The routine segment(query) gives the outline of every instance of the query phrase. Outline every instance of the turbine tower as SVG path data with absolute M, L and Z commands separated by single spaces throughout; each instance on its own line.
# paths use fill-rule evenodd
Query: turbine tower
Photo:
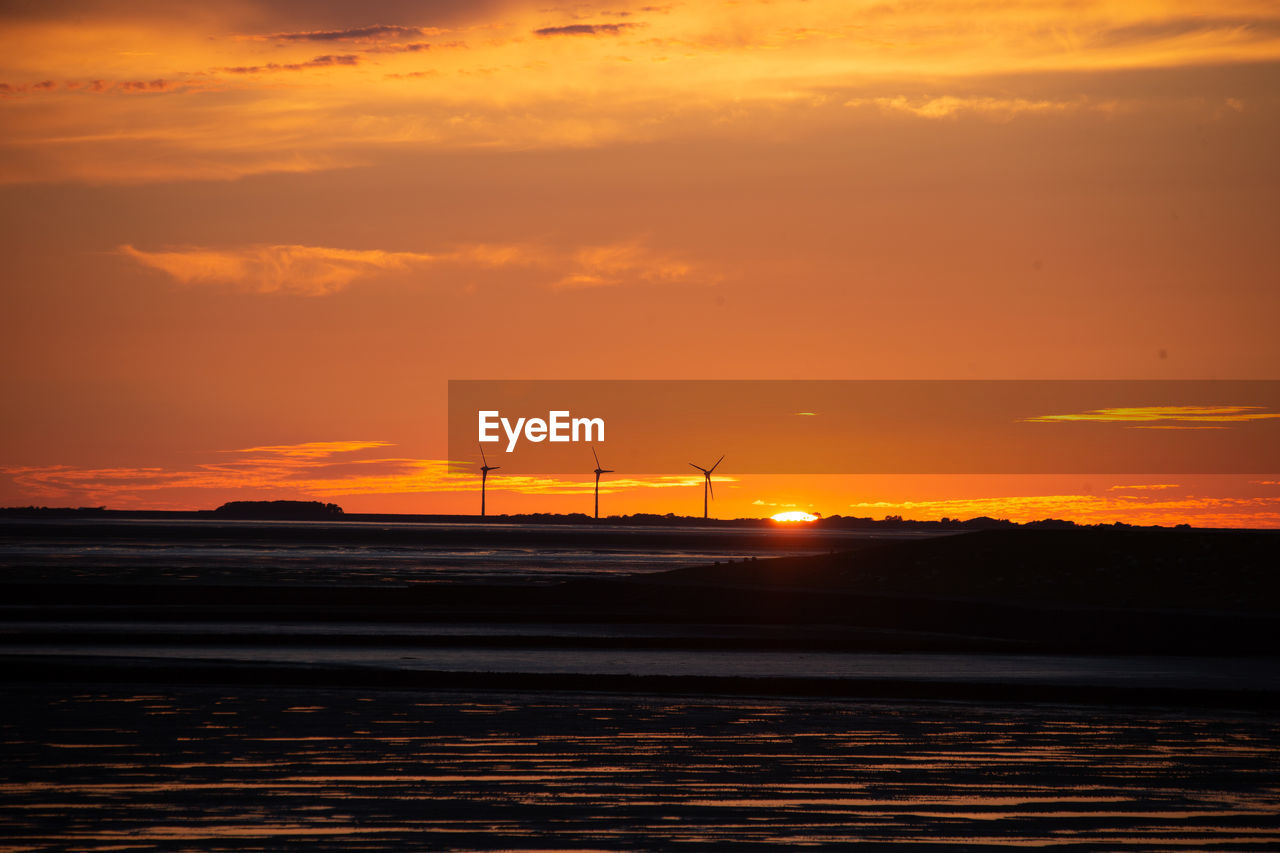
M 718 461 L 709 469 L 697 465 L 691 462 L 690 465 L 703 472 L 705 480 L 704 487 L 704 519 L 708 519 L 708 498 L 714 498 L 711 476 L 714 471 L 723 460 L 724 456 L 723 454 Z
M 593 445 L 592 447 L 593 457 L 595 458 L 596 466 L 594 470 L 595 478 L 595 505 L 594 518 L 598 520 L 599 516 L 599 486 L 600 478 L 603 473 L 614 473 L 613 469 L 603 469 L 600 465 L 599 460 Z
M 497 470 L 501 466 L 488 466 L 486 457 L 483 452 L 483 447 L 481 451 L 483 463 L 481 467 L 482 477 L 482 488 L 481 517 L 486 516 L 486 491 L 487 477 L 490 470 Z

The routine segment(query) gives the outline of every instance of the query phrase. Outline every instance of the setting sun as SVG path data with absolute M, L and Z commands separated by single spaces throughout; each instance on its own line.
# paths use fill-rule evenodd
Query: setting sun
M 809 522 L 817 520 L 818 516 L 813 514 L 801 511 L 789 511 L 785 512 L 781 512 L 771 516 L 772 520 L 780 522 Z

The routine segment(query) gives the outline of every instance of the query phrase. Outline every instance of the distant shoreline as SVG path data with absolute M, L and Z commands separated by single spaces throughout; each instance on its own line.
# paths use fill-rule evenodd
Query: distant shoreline
M 1028 522 L 1017 522 L 983 516 L 969 519 L 916 520 L 832 515 L 809 522 L 779 522 L 767 517 L 733 518 L 709 518 L 671 514 L 639 514 L 594 518 L 584 513 L 524 513 L 480 516 L 476 514 L 344 513 L 304 518 L 288 515 L 220 513 L 216 510 L 131 510 L 100 507 L 0 507 L 0 520 L 122 520 L 260 522 L 309 524 L 375 523 L 390 524 L 524 525 L 660 526 L 676 525 L 694 527 L 885 531 L 921 531 L 958 532 L 993 529 L 1053 529 L 1218 530 L 1280 530 L 1276 528 L 1228 528 L 1194 527 L 1186 523 L 1170 526 L 1115 523 L 1083 524 L 1061 519 L 1046 519 Z

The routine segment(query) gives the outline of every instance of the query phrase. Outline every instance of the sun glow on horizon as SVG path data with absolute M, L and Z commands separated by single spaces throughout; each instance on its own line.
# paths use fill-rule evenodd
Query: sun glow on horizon
M 813 514 L 801 511 L 787 511 L 778 513 L 772 516 L 771 519 L 778 522 L 796 523 L 797 522 L 810 522 L 818 520 L 818 516 Z

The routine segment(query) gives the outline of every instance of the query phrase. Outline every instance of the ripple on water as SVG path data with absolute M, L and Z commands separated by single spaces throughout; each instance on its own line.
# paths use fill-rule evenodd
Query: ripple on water
M 735 845 L 840 847 L 858 841 L 970 846 L 1063 846 L 1144 849 L 1280 848 L 1280 719 L 1262 714 L 1143 714 L 1119 710 L 935 703 L 906 704 L 575 696 L 238 689 L 233 693 L 194 687 L 142 694 L 122 689 L 79 693 L 46 687 L 10 690 L 0 736 L 7 758 L 0 779 L 0 829 L 10 849 L 196 844 L 202 849 L 392 850 L 413 847 L 647 848 L 708 841 Z

